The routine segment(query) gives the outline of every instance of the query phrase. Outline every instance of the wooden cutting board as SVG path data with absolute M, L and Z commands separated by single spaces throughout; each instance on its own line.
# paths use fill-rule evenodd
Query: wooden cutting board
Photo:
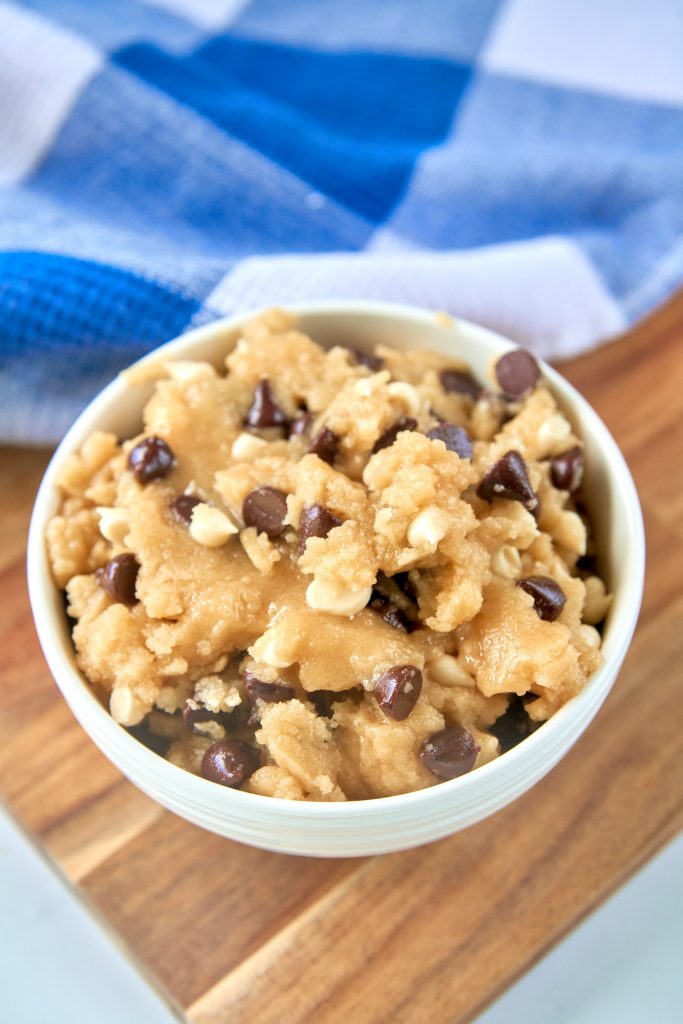
M 683 299 L 683 294 L 629 336 L 565 366 L 563 371 L 591 401 L 613 431 L 633 469 L 644 508 L 648 538 L 648 573 L 644 606 L 636 638 L 615 689 L 595 722 L 562 763 L 524 798 L 478 826 L 426 848 L 367 860 L 309 860 L 252 850 L 201 831 L 159 808 L 118 774 L 76 724 L 48 674 L 33 631 L 24 579 L 24 539 L 32 499 L 48 455 L 37 451 L 0 451 L 0 598 L 0 789 L 16 815 L 122 938 L 174 1005 L 197 1024 L 369 1024 L 468 1021 L 669 840 L 683 822 L 683 466 Z

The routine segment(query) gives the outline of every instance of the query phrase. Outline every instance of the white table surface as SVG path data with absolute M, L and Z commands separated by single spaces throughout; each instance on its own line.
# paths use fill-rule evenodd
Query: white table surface
M 0 805 L 0 1021 L 5 1024 L 174 1024 L 183 1018 L 165 1003 L 125 956 L 110 932 L 87 909 Z M 487 1010 L 475 1024 L 683 1024 L 683 836 L 673 842 L 624 887 Z

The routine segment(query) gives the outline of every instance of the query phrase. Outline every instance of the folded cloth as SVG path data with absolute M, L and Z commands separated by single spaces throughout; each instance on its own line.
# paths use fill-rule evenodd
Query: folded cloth
M 683 7 L 679 0 L 553 0 L 391 0 L 251 0 L 31 0 L 21 3 L 0 2 L 0 438 L 26 443 L 55 441 L 86 402 L 118 369 L 166 339 L 221 314 L 307 298 L 348 297 L 392 299 L 443 310 L 491 325 L 550 358 L 574 354 L 620 331 L 669 295 L 683 279 Z

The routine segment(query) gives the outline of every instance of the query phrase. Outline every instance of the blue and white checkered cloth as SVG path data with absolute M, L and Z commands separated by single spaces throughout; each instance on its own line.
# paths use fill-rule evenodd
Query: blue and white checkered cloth
M 0 437 L 25 442 L 55 441 L 94 392 L 120 368 L 160 342 L 212 317 L 260 305 L 327 296 L 379 298 L 416 303 L 486 323 L 554 358 L 573 354 L 619 331 L 659 303 L 683 281 L 683 2 L 676 0 L 355 0 L 0 0 Z

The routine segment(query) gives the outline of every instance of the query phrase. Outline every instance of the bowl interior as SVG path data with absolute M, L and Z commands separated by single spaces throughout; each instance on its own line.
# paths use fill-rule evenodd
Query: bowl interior
M 636 492 L 622 456 L 603 423 L 577 392 L 550 367 L 543 369 L 556 398 L 587 447 L 586 495 L 600 553 L 600 568 L 616 598 L 604 630 L 604 664 L 574 701 L 581 701 L 590 688 L 602 685 L 598 678 L 612 661 L 620 660 L 630 640 L 640 602 L 644 561 L 642 523 Z M 100 705 L 76 667 L 62 596 L 52 582 L 44 546 L 45 525 L 59 503 L 53 479 L 63 458 L 79 447 L 94 429 L 109 430 L 124 438 L 135 435 L 141 427 L 141 413 L 154 384 L 135 384 L 118 377 L 93 401 L 67 434 L 48 469 L 36 503 L 29 542 L 29 575 L 32 603 L 41 640 L 49 662 L 69 703 L 81 718 L 85 701 L 100 729 L 117 731 L 123 740 L 136 744 Z M 490 331 L 460 320 L 447 325 L 431 313 L 409 307 L 371 303 L 307 303 L 290 307 L 299 315 L 300 328 L 326 347 L 341 343 L 367 349 L 380 342 L 398 348 L 430 348 L 468 362 L 476 376 L 484 380 L 492 359 L 515 345 Z M 201 327 L 156 350 L 140 362 L 177 358 L 206 359 L 219 367 L 240 334 L 240 324 L 254 314 Z M 569 704 L 522 744 L 472 775 L 501 771 L 507 758 L 520 756 L 522 746 L 532 749 L 546 730 L 555 728 Z M 427 798 L 434 790 L 364 802 L 366 806 Z M 342 804 L 306 805 L 306 809 L 342 814 Z M 160 771 L 181 771 L 151 754 Z M 435 788 L 469 786 L 469 776 Z M 220 791 L 220 798 L 251 796 Z M 192 777 L 192 784 L 211 785 Z

